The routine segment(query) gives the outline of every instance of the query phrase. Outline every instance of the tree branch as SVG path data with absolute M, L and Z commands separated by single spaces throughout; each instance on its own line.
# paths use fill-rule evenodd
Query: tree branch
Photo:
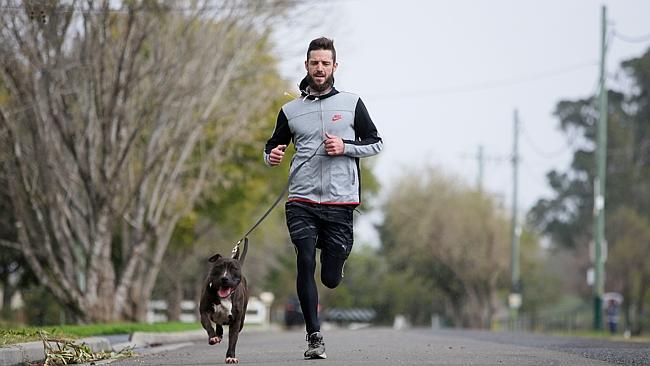
M 19 243 L 11 241 L 4 239 L 0 239 L 0 246 L 2 246 L 20 251 L 21 249 L 21 247 Z

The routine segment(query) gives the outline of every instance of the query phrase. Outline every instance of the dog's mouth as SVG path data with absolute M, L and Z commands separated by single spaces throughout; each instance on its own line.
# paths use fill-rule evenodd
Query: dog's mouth
M 229 297 L 232 293 L 234 291 L 235 287 L 221 286 L 217 291 L 220 298 L 225 298 Z

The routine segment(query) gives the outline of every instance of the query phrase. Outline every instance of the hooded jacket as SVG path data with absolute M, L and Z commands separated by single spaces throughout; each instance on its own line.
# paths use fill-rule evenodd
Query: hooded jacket
M 300 85 L 301 97 L 285 104 L 279 112 L 273 134 L 266 144 L 264 151 L 264 162 L 270 166 L 268 159 L 271 150 L 279 145 L 288 145 L 292 140 L 297 150 L 292 159 L 289 176 L 293 175 L 293 170 L 310 157 L 317 147 L 317 154 L 301 167 L 289 183 L 288 197 L 290 201 L 300 201 L 324 204 L 343 204 L 356 205 L 360 204 L 360 179 L 359 158 L 373 156 L 381 151 L 383 144 L 363 102 L 357 95 L 346 92 L 340 92 L 333 88 L 327 95 L 316 96 L 310 95 L 306 92 L 307 82 L 304 78 Z M 322 143 L 326 139 L 325 133 L 341 137 L 344 143 L 343 156 L 328 156 Z

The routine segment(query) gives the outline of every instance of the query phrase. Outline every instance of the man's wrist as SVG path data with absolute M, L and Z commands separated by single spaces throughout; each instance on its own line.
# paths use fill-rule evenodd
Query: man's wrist
M 270 154 L 267 154 L 265 151 L 264 153 L 264 161 L 267 166 L 273 166 L 273 164 L 271 164 L 270 159 Z

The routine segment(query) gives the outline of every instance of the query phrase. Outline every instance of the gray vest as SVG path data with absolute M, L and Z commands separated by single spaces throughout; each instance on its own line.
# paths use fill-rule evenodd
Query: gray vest
M 359 175 L 356 154 L 347 155 L 355 151 L 357 147 L 351 144 L 345 144 L 344 156 L 328 156 L 321 142 L 326 138 L 325 133 L 338 136 L 345 140 L 355 141 L 354 120 L 358 96 L 347 92 L 340 92 L 327 98 L 314 100 L 298 98 L 286 104 L 282 108 L 287 118 L 289 127 L 293 135 L 296 151 L 291 164 L 290 175 L 293 170 L 310 156 L 318 146 L 318 153 L 298 171 L 290 183 L 289 190 L 289 199 L 307 200 L 319 203 L 359 204 Z

